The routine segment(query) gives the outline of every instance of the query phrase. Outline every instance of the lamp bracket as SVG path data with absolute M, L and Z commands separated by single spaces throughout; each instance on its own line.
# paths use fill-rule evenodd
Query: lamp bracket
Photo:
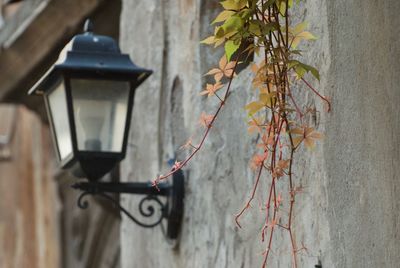
M 71 186 L 75 189 L 81 190 L 82 192 L 77 201 L 78 208 L 85 209 L 90 205 L 85 197 L 89 195 L 98 196 L 103 198 L 111 202 L 132 221 L 142 227 L 147 228 L 152 228 L 162 223 L 164 218 L 167 222 L 167 229 L 166 236 L 170 239 L 177 239 L 181 224 L 183 212 L 184 184 L 184 178 L 182 170 L 178 170 L 173 175 L 171 184 L 167 182 L 157 184 L 157 188 L 150 183 L 138 182 L 101 182 L 93 181 L 76 183 Z M 141 221 L 135 217 L 114 198 L 109 193 L 145 195 L 138 204 L 138 209 L 142 218 L 146 218 L 149 220 Z M 159 197 L 165 197 L 167 201 L 163 203 Z M 160 211 L 157 213 L 156 208 Z

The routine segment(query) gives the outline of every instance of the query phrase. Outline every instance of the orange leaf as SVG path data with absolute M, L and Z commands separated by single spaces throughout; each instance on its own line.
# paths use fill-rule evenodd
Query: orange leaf
M 224 86 L 219 82 L 215 83 L 217 84 L 208 84 L 206 85 L 206 89 L 204 91 L 200 92 L 200 95 L 208 95 L 208 97 L 209 97 L 215 94 L 218 90 L 222 88 Z
M 290 162 L 289 158 L 288 160 L 280 160 L 277 165 L 281 168 L 284 169 L 288 168 Z
M 206 76 L 209 75 L 214 75 L 214 78 L 216 82 L 219 82 L 224 76 L 228 78 L 231 78 L 233 74 L 233 69 L 236 64 L 236 62 L 235 61 L 227 62 L 226 55 L 225 55 L 220 59 L 219 64 L 219 68 L 214 68 L 205 74 Z
M 220 60 L 219 63 L 219 67 L 221 70 L 224 69 L 227 63 L 227 60 L 226 55 L 223 55 Z
M 217 73 L 221 72 L 220 69 L 216 68 L 211 69 L 209 72 L 208 72 L 204 75 L 215 75 Z
M 219 73 L 215 74 L 214 78 L 216 82 L 219 82 L 223 77 L 224 74 L 221 70 Z
M 200 117 L 199 122 L 203 127 L 210 127 L 210 125 L 213 119 L 214 119 L 214 115 L 209 115 L 204 112 L 203 111 Z
M 315 146 L 315 140 L 320 139 L 324 136 L 322 134 L 314 130 L 314 128 L 305 126 L 306 127 L 300 128 L 295 128 L 290 130 L 292 134 L 300 135 L 302 136 L 294 137 L 293 140 L 294 146 L 297 147 L 302 142 L 304 142 L 304 145 L 309 149 L 313 149 Z
M 248 132 L 251 134 L 255 132 L 256 131 L 260 132 L 261 130 L 261 126 L 262 126 L 265 119 L 265 117 L 252 117 L 252 118 L 248 123 L 249 127 L 248 128 Z
M 264 162 L 268 155 L 267 153 L 266 153 L 262 155 L 260 154 L 255 154 L 252 159 L 250 165 L 250 167 L 254 170 L 255 170 L 259 167 L 263 165 Z
M 192 138 L 190 138 L 184 143 L 186 144 L 184 144 L 179 148 L 182 149 L 186 149 L 193 148 L 194 146 L 192 143 Z
M 303 137 L 294 137 L 293 139 L 293 143 L 294 147 L 298 147 L 301 142 L 303 141 Z
M 303 129 L 299 128 L 294 128 L 290 130 L 290 133 L 299 135 L 303 135 L 304 133 Z

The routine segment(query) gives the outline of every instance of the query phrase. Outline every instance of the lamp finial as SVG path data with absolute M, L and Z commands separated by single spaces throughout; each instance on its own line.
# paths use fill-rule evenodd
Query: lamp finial
M 92 33 L 93 31 L 93 24 L 91 20 L 89 19 L 88 18 L 85 22 L 84 27 L 84 32 L 87 33 Z

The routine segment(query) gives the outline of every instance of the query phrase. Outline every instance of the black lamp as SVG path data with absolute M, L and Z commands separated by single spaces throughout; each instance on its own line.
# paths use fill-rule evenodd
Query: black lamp
M 28 94 L 40 94 L 44 96 L 58 158 L 62 168 L 71 170 L 76 177 L 87 178 L 89 182 L 76 183 L 73 187 L 84 191 L 77 204 L 83 208 L 87 206 L 81 202 L 83 197 L 87 194 L 97 194 L 118 203 L 105 193 L 120 193 L 143 194 L 147 195 L 140 204 L 139 209 L 142 215 L 148 217 L 153 216 L 155 212 L 153 206 L 148 206 L 146 212 L 143 207 L 144 201 L 154 201 L 161 206 L 161 218 L 157 224 L 150 224 L 142 223 L 134 218 L 129 212 L 117 204 L 124 213 L 134 221 L 145 227 L 153 227 L 161 222 L 162 218 L 168 218 L 168 230 L 167 234 L 169 238 L 176 238 L 182 216 L 183 202 L 183 175 L 180 170 L 174 174 L 172 185 L 166 184 L 160 184 L 158 190 L 149 183 L 111 183 L 99 182 L 99 179 L 109 172 L 125 157 L 135 89 L 151 75 L 152 71 L 136 66 L 130 59 L 128 55 L 121 53 L 118 44 L 110 37 L 93 34 L 92 26 L 89 20 L 85 22 L 85 34 L 76 35 L 63 49 L 57 61 L 39 81 L 34 85 Z M 157 197 L 161 195 L 169 197 L 167 203 L 163 204 Z

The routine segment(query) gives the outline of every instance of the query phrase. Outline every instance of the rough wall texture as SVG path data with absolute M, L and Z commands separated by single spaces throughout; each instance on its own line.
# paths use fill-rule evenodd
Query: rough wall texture
M 400 6 L 399 1 L 329 1 L 327 5 L 330 41 L 329 48 L 332 60 L 329 72 L 329 92 L 334 98 L 334 111 L 327 122 L 327 132 L 329 137 L 326 141 L 323 156 L 326 162 L 328 203 L 328 217 L 330 229 L 332 256 L 338 267 L 397 267 L 400 262 L 400 220 L 399 176 L 400 144 L 400 109 L 398 104 L 400 100 L 400 65 L 398 59 L 400 55 L 400 19 L 396 13 Z
M 333 111 L 326 115 L 320 102 L 310 93 L 303 96 L 303 104 L 315 104 L 321 115 L 313 124 L 327 136 L 313 152 L 300 152 L 301 161 L 297 163 L 296 173 L 298 182 L 304 186 L 305 192 L 297 199 L 296 218 L 296 239 L 308 246 L 308 253 L 300 256 L 300 267 L 313 267 L 320 258 L 324 267 L 397 267 L 400 262 L 400 212 L 399 183 L 400 137 L 399 107 L 400 97 L 399 29 L 400 19 L 396 13 L 400 6 L 398 1 L 350 1 L 306 0 L 296 16 L 309 21 L 313 31 L 320 39 L 307 47 L 308 52 L 305 61 L 317 66 L 323 78 L 318 86 L 322 93 L 332 97 Z M 152 179 L 160 170 L 166 170 L 165 160 L 184 153 L 176 151 L 193 133 L 200 132 L 197 123 L 200 112 L 214 107 L 213 101 L 203 99 L 198 94 L 205 82 L 202 76 L 216 61 L 214 56 L 220 52 L 199 45 L 199 41 L 212 31 L 208 24 L 218 11 L 218 1 L 204 0 L 165 1 L 161 0 L 124 0 L 121 20 L 121 49 L 129 53 L 137 64 L 155 70 L 153 76 L 137 91 L 131 132 L 129 153 L 122 166 L 122 177 L 131 181 Z M 237 109 L 250 100 L 250 71 L 244 70 L 235 81 L 232 94 L 202 151 L 186 171 L 187 176 L 184 221 L 179 246 L 174 248 L 165 241 L 160 230 L 143 230 L 124 218 L 121 229 L 122 267 L 260 267 L 263 247 L 259 235 L 262 219 L 256 206 L 243 220 L 244 230 L 238 230 L 234 225 L 233 216 L 243 204 L 254 181 L 254 176 L 247 166 L 252 153 L 252 140 L 247 138 L 245 112 Z M 280 247 L 270 260 L 271 267 L 290 267 L 287 237 L 281 236 L 276 242 Z M 133 212 L 137 210 L 137 199 L 123 196 L 123 201 Z

